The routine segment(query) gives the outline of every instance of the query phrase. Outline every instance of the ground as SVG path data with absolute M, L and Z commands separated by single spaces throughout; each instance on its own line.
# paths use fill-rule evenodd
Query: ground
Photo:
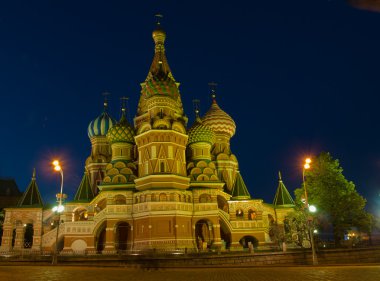
M 136 280 L 143 281 L 147 280 L 185 281 L 189 280 L 204 281 L 247 281 L 251 280 L 260 281 L 310 281 L 342 281 L 359 280 L 374 281 L 379 279 L 380 273 L 380 265 L 352 265 L 350 266 L 323 266 L 313 267 L 309 266 L 291 267 L 229 268 L 198 268 L 176 269 L 161 269 L 155 270 L 106 267 L 42 266 L 0 266 L 0 280 L 5 281 L 32 281 L 39 280 L 49 281 L 72 280 L 90 281 L 97 280 L 117 281 L 124 280 Z

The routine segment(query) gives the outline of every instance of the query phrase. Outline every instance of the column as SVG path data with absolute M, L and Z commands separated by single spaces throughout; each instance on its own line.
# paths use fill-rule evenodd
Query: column
M 105 247 L 103 251 L 103 253 L 108 254 L 112 254 L 116 253 L 115 247 L 115 243 L 114 238 L 115 240 L 114 230 L 114 226 L 115 222 L 113 221 L 107 220 L 106 231 L 106 236 Z

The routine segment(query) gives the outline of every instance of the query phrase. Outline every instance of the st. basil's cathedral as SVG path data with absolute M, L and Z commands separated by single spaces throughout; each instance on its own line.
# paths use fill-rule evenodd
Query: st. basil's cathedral
M 275 242 L 271 228 L 273 224 L 283 226 L 286 214 L 294 209 L 293 200 L 280 178 L 277 190 L 273 189 L 274 200 L 271 204 L 251 197 L 240 172 L 237 158 L 232 152 L 229 141 L 235 134 L 236 124 L 229 114 L 222 110 L 213 91 L 210 109 L 201 117 L 197 108 L 195 121 L 187 129 L 188 119 L 184 113 L 178 82 L 174 79 L 165 54 L 166 33 L 159 24 L 153 32 L 154 48 L 154 57 L 145 81 L 141 85 L 141 92 L 133 126 L 128 122 L 126 109 L 123 105 L 121 118 L 116 122 L 108 111 L 107 99 L 104 103 L 104 111 L 88 125 L 88 134 L 91 144 L 91 155 L 86 159 L 83 178 L 72 201 L 64 201 L 64 210 L 59 217 L 49 208 L 44 206 L 34 172 L 30 183 L 16 206 L 6 208 L 0 252 L 5 253 L 28 249 L 38 252 L 54 251 L 56 244 L 61 254 L 82 253 L 108 254 L 132 251 L 156 250 L 173 251 L 241 250 L 250 247 L 266 248 Z

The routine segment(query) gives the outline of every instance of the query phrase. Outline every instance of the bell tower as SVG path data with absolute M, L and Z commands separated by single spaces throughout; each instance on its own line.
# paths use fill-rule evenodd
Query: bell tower
M 136 137 L 135 137 L 138 153 L 138 179 L 135 180 L 137 190 L 141 190 L 164 188 L 187 189 L 189 186 L 189 180 L 186 173 L 186 158 L 185 154 L 188 137 L 185 128 L 188 120 L 184 113 L 179 90 L 179 83 L 175 81 L 166 58 L 164 43 L 166 38 L 166 34 L 158 21 L 157 26 L 152 35 L 155 45 L 155 52 L 149 72 L 145 80 L 141 85 L 141 93 L 136 116 L 134 119 L 136 130 Z

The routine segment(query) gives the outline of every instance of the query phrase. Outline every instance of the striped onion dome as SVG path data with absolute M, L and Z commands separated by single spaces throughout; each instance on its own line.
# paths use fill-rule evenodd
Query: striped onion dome
M 113 126 L 108 131 L 107 135 L 107 139 L 111 144 L 119 142 L 130 143 L 134 144 L 135 142 L 134 138 L 135 134 L 135 132 L 131 125 L 128 122 L 125 116 L 124 109 L 122 115 L 122 116 L 119 122 Z
M 107 104 L 105 101 L 104 106 L 104 110 L 102 114 L 92 121 L 90 123 L 88 127 L 88 134 L 89 138 L 95 137 L 98 136 L 106 136 L 106 135 L 108 131 L 116 122 L 107 112 Z
M 236 129 L 236 125 L 233 119 L 224 111 L 220 108 L 216 102 L 215 98 L 214 97 L 211 107 L 208 112 L 202 117 L 203 125 L 210 127 L 215 133 L 216 134 L 222 134 L 227 135 L 231 138 L 235 133 Z
M 202 120 L 197 116 L 197 117 L 192 127 L 189 129 L 188 134 L 188 145 L 199 142 L 206 142 L 212 145 L 214 144 L 215 140 L 215 135 L 211 128 L 202 124 Z

